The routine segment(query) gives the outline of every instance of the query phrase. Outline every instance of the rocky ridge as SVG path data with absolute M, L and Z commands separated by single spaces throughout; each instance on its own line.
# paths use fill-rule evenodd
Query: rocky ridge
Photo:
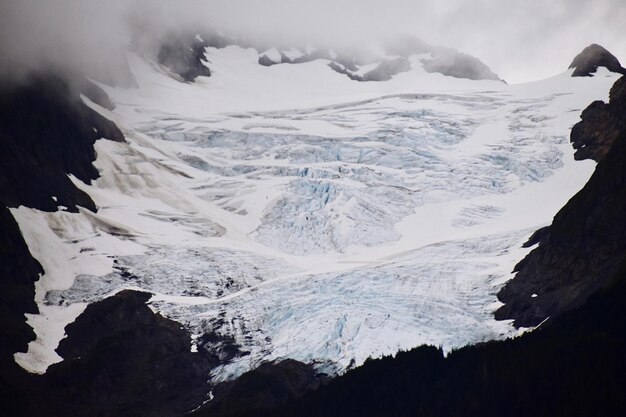
M 619 61 L 616 57 L 603 47 L 597 44 L 591 44 L 575 57 L 569 67 L 570 69 L 574 69 L 572 77 L 592 76 L 596 72 L 598 67 L 604 67 L 613 72 L 622 74 L 626 74 L 626 70 L 621 65 Z

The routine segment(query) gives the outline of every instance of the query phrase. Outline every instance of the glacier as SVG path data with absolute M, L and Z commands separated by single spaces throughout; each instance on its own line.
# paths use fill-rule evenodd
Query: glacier
M 230 45 L 223 49 L 207 48 L 206 57 L 213 76 L 198 78 L 194 84 L 181 83 L 137 56 L 129 57 L 139 88 L 127 89 L 104 86 L 118 107 L 111 112 L 83 98 L 87 104 L 119 125 L 128 143 L 96 142 L 100 178 L 89 186 L 72 179 L 96 201 L 99 211 L 46 213 L 23 207 L 11 209 L 32 252 L 47 272 L 36 285 L 40 314 L 27 316 L 38 337 L 16 360 L 29 371 L 41 373 L 60 358 L 54 351 L 66 326 L 89 304 L 128 288 L 152 292 L 151 309 L 178 322 L 194 335 L 194 349 L 203 349 L 201 335 L 208 330 L 232 337 L 246 354 L 233 359 L 215 371 L 214 380 L 233 378 L 269 359 L 288 358 L 314 363 L 328 374 L 340 373 L 371 358 L 426 344 L 441 346 L 447 351 L 471 343 L 513 336 L 519 332 L 508 322 L 495 321 L 492 313 L 500 306 L 496 294 L 528 250 L 520 248 L 533 231 L 549 223 L 553 215 L 588 179 L 595 165 L 589 161 L 575 162 L 567 134 L 583 108 L 593 99 L 603 99 L 617 76 L 601 70 L 595 78 L 576 79 L 567 72 L 546 80 L 519 85 L 457 79 L 424 71 L 418 58 L 410 59 L 411 68 L 388 81 L 357 83 L 329 69 L 324 59 L 293 65 L 258 66 L 259 52 Z

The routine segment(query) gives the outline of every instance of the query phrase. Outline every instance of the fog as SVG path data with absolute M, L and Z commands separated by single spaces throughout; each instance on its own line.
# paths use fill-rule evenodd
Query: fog
M 176 1 L 158 0 L 0 0 L 0 76 L 6 79 L 16 79 L 33 70 L 52 67 L 76 69 L 88 73 L 114 67 L 120 53 L 132 44 L 148 50 L 161 37 L 172 31 L 180 31 L 195 28 L 215 31 L 265 44 L 309 44 L 341 47 L 357 44 L 367 44 L 402 34 L 413 34 L 430 43 L 456 48 L 479 58 L 508 82 L 521 82 L 550 76 L 563 71 L 578 52 L 591 43 L 600 44 L 626 62 L 626 37 L 622 28 L 626 18 L 626 3 L 622 0 L 555 0 L 551 1 L 525 0 L 446 0 L 442 1 L 398 0 L 375 1 L 369 0 L 180 0 Z

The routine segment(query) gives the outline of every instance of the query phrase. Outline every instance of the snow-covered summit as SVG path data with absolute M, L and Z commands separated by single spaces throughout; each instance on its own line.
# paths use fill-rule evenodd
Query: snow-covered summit
M 211 62 L 205 60 L 203 54 L 204 48 L 220 49 L 230 47 L 236 47 L 255 50 L 258 55 L 256 60 L 259 65 L 267 67 L 278 65 L 296 65 L 319 61 L 325 63 L 329 69 L 344 75 L 354 81 L 387 81 L 398 74 L 414 69 L 421 69 L 430 73 L 436 73 L 458 78 L 476 80 L 501 80 L 486 64 L 477 58 L 453 49 L 428 44 L 413 36 L 397 37 L 382 43 L 375 43 L 338 49 L 321 46 L 316 47 L 312 45 L 302 46 L 295 45 L 279 47 L 270 47 L 214 34 L 196 34 L 192 31 L 171 33 L 160 41 L 157 55 L 153 58 L 171 74 L 179 77 L 188 82 L 192 81 L 199 76 L 211 76 Z M 139 55 L 146 55 L 139 51 Z

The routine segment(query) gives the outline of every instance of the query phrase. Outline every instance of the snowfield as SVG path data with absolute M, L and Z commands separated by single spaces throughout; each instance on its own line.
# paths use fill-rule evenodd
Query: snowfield
M 588 179 L 595 165 L 592 161 L 574 162 L 568 131 L 592 100 L 605 99 L 616 76 L 601 70 L 595 78 L 570 78 L 569 72 L 534 84 L 510 85 L 493 81 L 470 81 L 426 73 L 415 58 L 411 69 L 386 82 L 356 82 L 329 69 L 326 60 L 262 67 L 256 50 L 233 47 L 206 50 L 212 76 L 189 84 L 179 83 L 161 69 L 134 56 L 130 57 L 139 89 L 107 89 L 117 107 L 112 113 L 89 101 L 88 105 L 118 123 L 129 143 L 98 141 L 96 164 L 102 176 L 90 186 L 74 181 L 96 201 L 99 213 L 46 213 L 22 207 L 12 210 L 32 252 L 47 271 L 36 287 L 41 314 L 28 316 L 37 336 L 27 352 L 15 354 L 18 363 L 31 372 L 44 372 L 49 365 L 62 359 L 53 351 L 64 336 L 64 326 L 73 321 L 87 305 L 129 287 L 154 293 L 150 307 L 190 329 L 197 344 L 206 330 L 232 336 L 247 354 L 216 370 L 216 380 L 234 377 L 266 360 L 287 357 L 316 364 L 329 373 L 341 372 L 369 358 L 424 344 L 438 345 L 448 350 L 479 341 L 509 337 L 517 333 L 509 322 L 495 322 L 496 294 L 527 250 L 520 247 L 534 230 L 549 223 L 556 212 Z

